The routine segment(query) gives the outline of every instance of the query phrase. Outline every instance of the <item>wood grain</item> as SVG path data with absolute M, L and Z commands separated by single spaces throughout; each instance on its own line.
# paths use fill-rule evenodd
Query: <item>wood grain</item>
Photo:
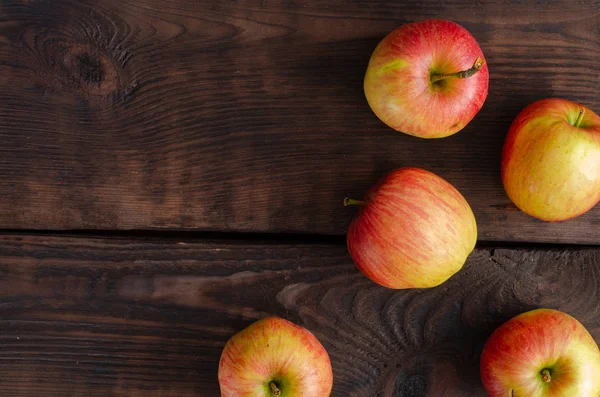
M 449 179 L 467 198 L 477 215 L 482 240 L 587 243 L 600 244 L 600 207 L 570 222 L 551 224 L 539 222 L 516 210 L 503 192 L 498 174 L 501 145 L 512 119 L 530 101 L 555 95 L 579 101 L 600 112 L 600 6 L 597 1 L 515 0 L 511 1 L 413 0 L 400 2 L 331 0 L 326 2 L 275 0 L 199 1 L 179 0 L 0 0 L 0 229 L 176 229 L 343 234 L 353 214 L 340 204 L 348 193 L 359 197 L 383 173 L 401 166 L 420 166 Z M 368 108 L 362 90 L 362 80 L 370 52 L 384 35 L 402 23 L 434 17 L 458 21 L 474 34 L 488 59 L 491 83 L 488 100 L 475 120 L 459 134 L 444 140 L 424 141 L 397 133 L 380 123 Z
M 518 313 L 538 307 L 559 308 L 577 317 L 600 342 L 600 249 L 556 250 L 477 249 L 461 272 L 437 289 L 394 291 L 373 284 L 356 270 L 342 245 L 246 243 L 169 240 L 4 235 L 0 237 L 0 395 L 5 396 L 108 396 L 192 396 L 215 397 L 219 396 L 216 373 L 221 350 L 228 338 L 255 320 L 270 315 L 279 315 L 305 326 L 315 333 L 331 355 L 334 373 L 333 397 L 364 397 L 485 396 L 478 376 L 478 360 L 483 344 L 495 327 Z

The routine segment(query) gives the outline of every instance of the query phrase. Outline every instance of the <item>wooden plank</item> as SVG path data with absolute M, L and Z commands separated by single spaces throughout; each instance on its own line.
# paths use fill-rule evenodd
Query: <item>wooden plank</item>
M 61 229 L 180 229 L 343 234 L 353 213 L 340 204 L 348 193 L 359 197 L 383 173 L 401 166 L 421 166 L 442 175 L 467 197 L 478 217 L 481 240 L 587 243 L 600 243 L 600 207 L 573 221 L 555 224 L 540 223 L 513 208 L 504 193 L 499 178 L 500 148 L 511 121 L 528 102 L 552 95 L 579 101 L 600 112 L 600 81 L 597 66 L 600 62 L 600 10 L 597 1 L 465 1 L 414 0 L 401 2 L 332 0 L 323 1 L 94 0 L 2 0 L 0 16 L 0 228 Z M 457 20 L 475 35 L 488 60 L 491 81 L 489 97 L 478 117 L 455 137 L 433 141 L 418 140 L 392 131 L 377 120 L 366 104 L 361 83 L 371 51 L 384 35 L 402 23 L 433 17 Z
M 218 396 L 217 368 L 221 350 L 228 338 L 255 320 L 270 315 L 280 315 L 312 330 L 331 355 L 334 373 L 334 396 L 445 396 L 462 397 L 485 396 L 478 376 L 478 358 L 483 344 L 495 327 L 518 313 L 538 307 L 559 308 L 577 317 L 600 342 L 600 249 L 556 250 L 477 249 L 461 272 L 437 289 L 394 291 L 373 284 L 356 270 L 342 245 L 278 244 L 101 238 L 84 238 L 5 235 L 0 237 L 0 395 L 5 396 L 163 396 Z

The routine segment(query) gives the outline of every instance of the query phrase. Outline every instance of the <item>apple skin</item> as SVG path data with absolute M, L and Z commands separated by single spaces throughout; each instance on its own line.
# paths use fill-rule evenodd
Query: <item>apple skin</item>
M 277 317 L 269 317 L 255 322 L 231 338 L 225 346 L 220 359 L 218 376 L 222 397 L 327 397 L 331 393 L 333 377 L 330 360 L 327 352 L 318 340 L 310 331 L 287 320 Z M 271 381 L 278 387 L 279 394 L 274 393 L 270 386 Z
M 495 330 L 486 343 L 481 356 L 481 377 L 485 388 L 491 397 L 504 397 L 511 396 L 520 397 L 600 397 L 600 351 L 595 341 L 582 324 L 568 314 L 553 309 L 538 309 L 518 315 Z M 550 381 L 545 383 L 542 379 L 542 372 L 545 368 L 550 370 Z
M 375 114 L 386 124 L 397 131 L 423 138 L 438 138 L 450 136 L 464 128 L 480 110 L 484 103 L 488 93 L 489 76 L 487 64 L 469 78 L 449 78 L 436 83 L 431 82 L 431 75 L 459 72 L 471 68 L 478 57 L 486 60 L 477 42 L 467 30 L 454 22 L 442 20 L 427 20 L 400 26 L 389 34 L 377 45 L 369 61 L 364 81 L 364 91 L 369 105 Z
M 477 238 L 477 229 L 475 217 L 469 205 L 462 195 L 448 182 L 431 172 L 416 168 L 400 168 L 382 177 L 367 194 L 365 199 L 366 205 L 359 210 L 352 222 L 347 233 L 347 243 L 350 254 L 359 269 L 374 282 L 392 289 L 421 288 L 433 287 L 442 283 L 462 268 L 468 255 L 473 251 Z
M 570 101 L 558 98 L 548 98 L 534 102 L 521 111 L 511 125 L 503 148 L 501 170 L 504 187 L 508 196 L 519 209 L 532 216 L 547 221 L 563 221 L 585 213 L 600 201 L 600 117 L 587 107 Z M 581 109 L 585 110 L 580 126 L 574 126 Z

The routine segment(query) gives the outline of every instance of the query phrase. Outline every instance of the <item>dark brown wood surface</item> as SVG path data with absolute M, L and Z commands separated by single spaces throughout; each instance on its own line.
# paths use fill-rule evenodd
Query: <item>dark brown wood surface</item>
M 5 235 L 0 237 L 0 396 L 37 396 L 218 397 L 217 368 L 221 350 L 228 338 L 257 319 L 270 315 L 280 315 L 312 330 L 327 349 L 332 360 L 334 375 L 333 397 L 442 397 L 485 396 L 478 374 L 478 358 L 484 342 L 495 327 L 520 312 L 539 307 L 559 308 L 577 317 L 600 342 L 600 249 L 550 250 L 477 249 L 469 259 L 464 269 L 443 286 L 427 290 L 390 291 L 367 280 L 351 263 L 343 245 L 206 242 L 170 239 L 127 239 Z
M 551 224 L 539 222 L 514 209 L 504 193 L 498 176 L 501 145 L 512 118 L 529 102 L 553 95 L 579 101 L 600 112 L 600 5 L 597 0 L 561 1 L 537 0 L 284 1 L 94 0 L 0 0 L 0 229 L 176 229 L 344 234 L 353 213 L 340 205 L 347 193 L 359 197 L 382 173 L 401 166 L 421 166 L 444 176 L 466 196 L 477 216 L 481 240 L 583 243 L 600 243 L 600 207 L 570 222 Z M 429 18 L 446 18 L 462 24 L 474 34 L 486 55 L 490 71 L 490 91 L 486 104 L 474 121 L 454 137 L 433 141 L 419 140 L 388 129 L 371 112 L 362 93 L 362 79 L 371 51 L 384 35 L 402 23 Z
M 334 397 L 484 397 L 477 369 L 482 345 L 495 327 L 518 313 L 538 307 L 559 308 L 577 317 L 600 343 L 600 248 L 508 249 L 506 241 L 600 245 L 600 206 L 572 221 L 551 224 L 537 221 L 517 211 L 504 194 L 499 177 L 500 149 L 511 121 L 528 102 L 553 95 L 584 103 L 600 113 L 600 3 L 596 0 L 563 1 L 533 0 L 287 1 L 127 0 L 0 0 L 0 231 L 0 346 L 0 395 L 4 397 L 97 396 L 158 397 L 218 397 L 216 372 L 221 349 L 229 337 L 257 319 L 274 313 L 311 329 L 330 352 L 334 373 Z M 360 197 L 381 174 L 401 166 L 425 167 L 447 179 L 463 193 L 476 213 L 481 241 L 497 241 L 496 248 L 484 244 L 471 255 L 463 271 L 437 289 L 393 291 L 372 284 L 352 264 L 342 240 L 354 211 L 341 206 L 345 195 Z M 470 29 L 482 47 L 490 68 L 490 92 L 484 108 L 471 124 L 451 138 L 427 142 L 392 131 L 376 119 L 363 97 L 362 80 L 370 53 L 381 38 L 399 24 L 429 18 L 451 19 Z M 224 240 L 200 240 L 208 234 L 186 231 L 217 231 Z M 268 241 L 259 239 L 281 232 L 302 234 Z M 84 228 L 103 232 L 104 238 L 81 232 Z M 117 235 L 105 230 L 141 230 Z M 43 233 L 68 229 L 80 234 Z M 260 232 L 255 236 L 220 232 Z M 146 236 L 154 228 L 169 231 Z

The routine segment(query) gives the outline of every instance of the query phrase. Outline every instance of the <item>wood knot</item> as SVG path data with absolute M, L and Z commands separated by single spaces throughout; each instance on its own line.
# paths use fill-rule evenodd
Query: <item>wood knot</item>
M 384 387 L 384 391 L 383 395 L 398 397 L 405 397 L 426 396 L 429 389 L 429 385 L 427 373 L 427 369 L 419 367 L 407 369 L 402 367 L 400 363 L 392 366 L 388 366 L 390 369 L 387 376 L 387 381 Z
M 38 63 L 34 69 L 37 73 L 41 84 L 54 91 L 61 92 L 67 91 L 90 99 L 97 98 L 103 101 L 108 97 L 119 95 L 130 85 L 127 72 L 121 65 L 110 49 L 100 46 L 95 43 L 78 42 L 61 37 L 56 37 L 52 32 L 32 30 L 27 32 L 26 39 L 37 55 Z
M 90 103 L 97 103 L 103 106 L 109 101 L 121 100 L 125 97 L 131 97 L 133 92 L 131 74 L 126 66 L 133 57 L 133 53 L 123 49 L 121 45 L 114 46 L 109 38 L 118 33 L 112 31 L 123 21 L 118 19 L 104 26 L 108 19 L 98 17 L 93 6 L 75 7 L 66 2 L 60 2 L 32 0 L 27 8 L 29 12 L 35 12 L 36 18 L 45 23 L 31 24 L 24 28 L 20 34 L 23 51 L 30 52 L 28 69 L 35 73 L 35 82 L 44 90 L 44 94 L 51 93 L 63 94 L 67 92 L 76 95 L 69 98 L 76 101 L 84 99 Z M 98 26 L 98 34 L 89 35 L 88 26 Z
M 85 81 L 92 83 L 101 83 L 104 79 L 105 75 L 105 71 L 104 66 L 101 61 L 97 58 L 90 55 L 90 54 L 85 53 L 77 56 L 77 67 L 79 71 L 80 77 Z
M 95 96 L 104 96 L 119 90 L 121 86 L 122 72 L 105 52 L 100 49 L 83 44 L 73 44 L 58 50 L 58 52 L 54 58 L 58 59 L 57 65 L 54 69 L 55 75 L 60 81 L 63 88 L 70 87 L 73 91 L 83 94 Z

